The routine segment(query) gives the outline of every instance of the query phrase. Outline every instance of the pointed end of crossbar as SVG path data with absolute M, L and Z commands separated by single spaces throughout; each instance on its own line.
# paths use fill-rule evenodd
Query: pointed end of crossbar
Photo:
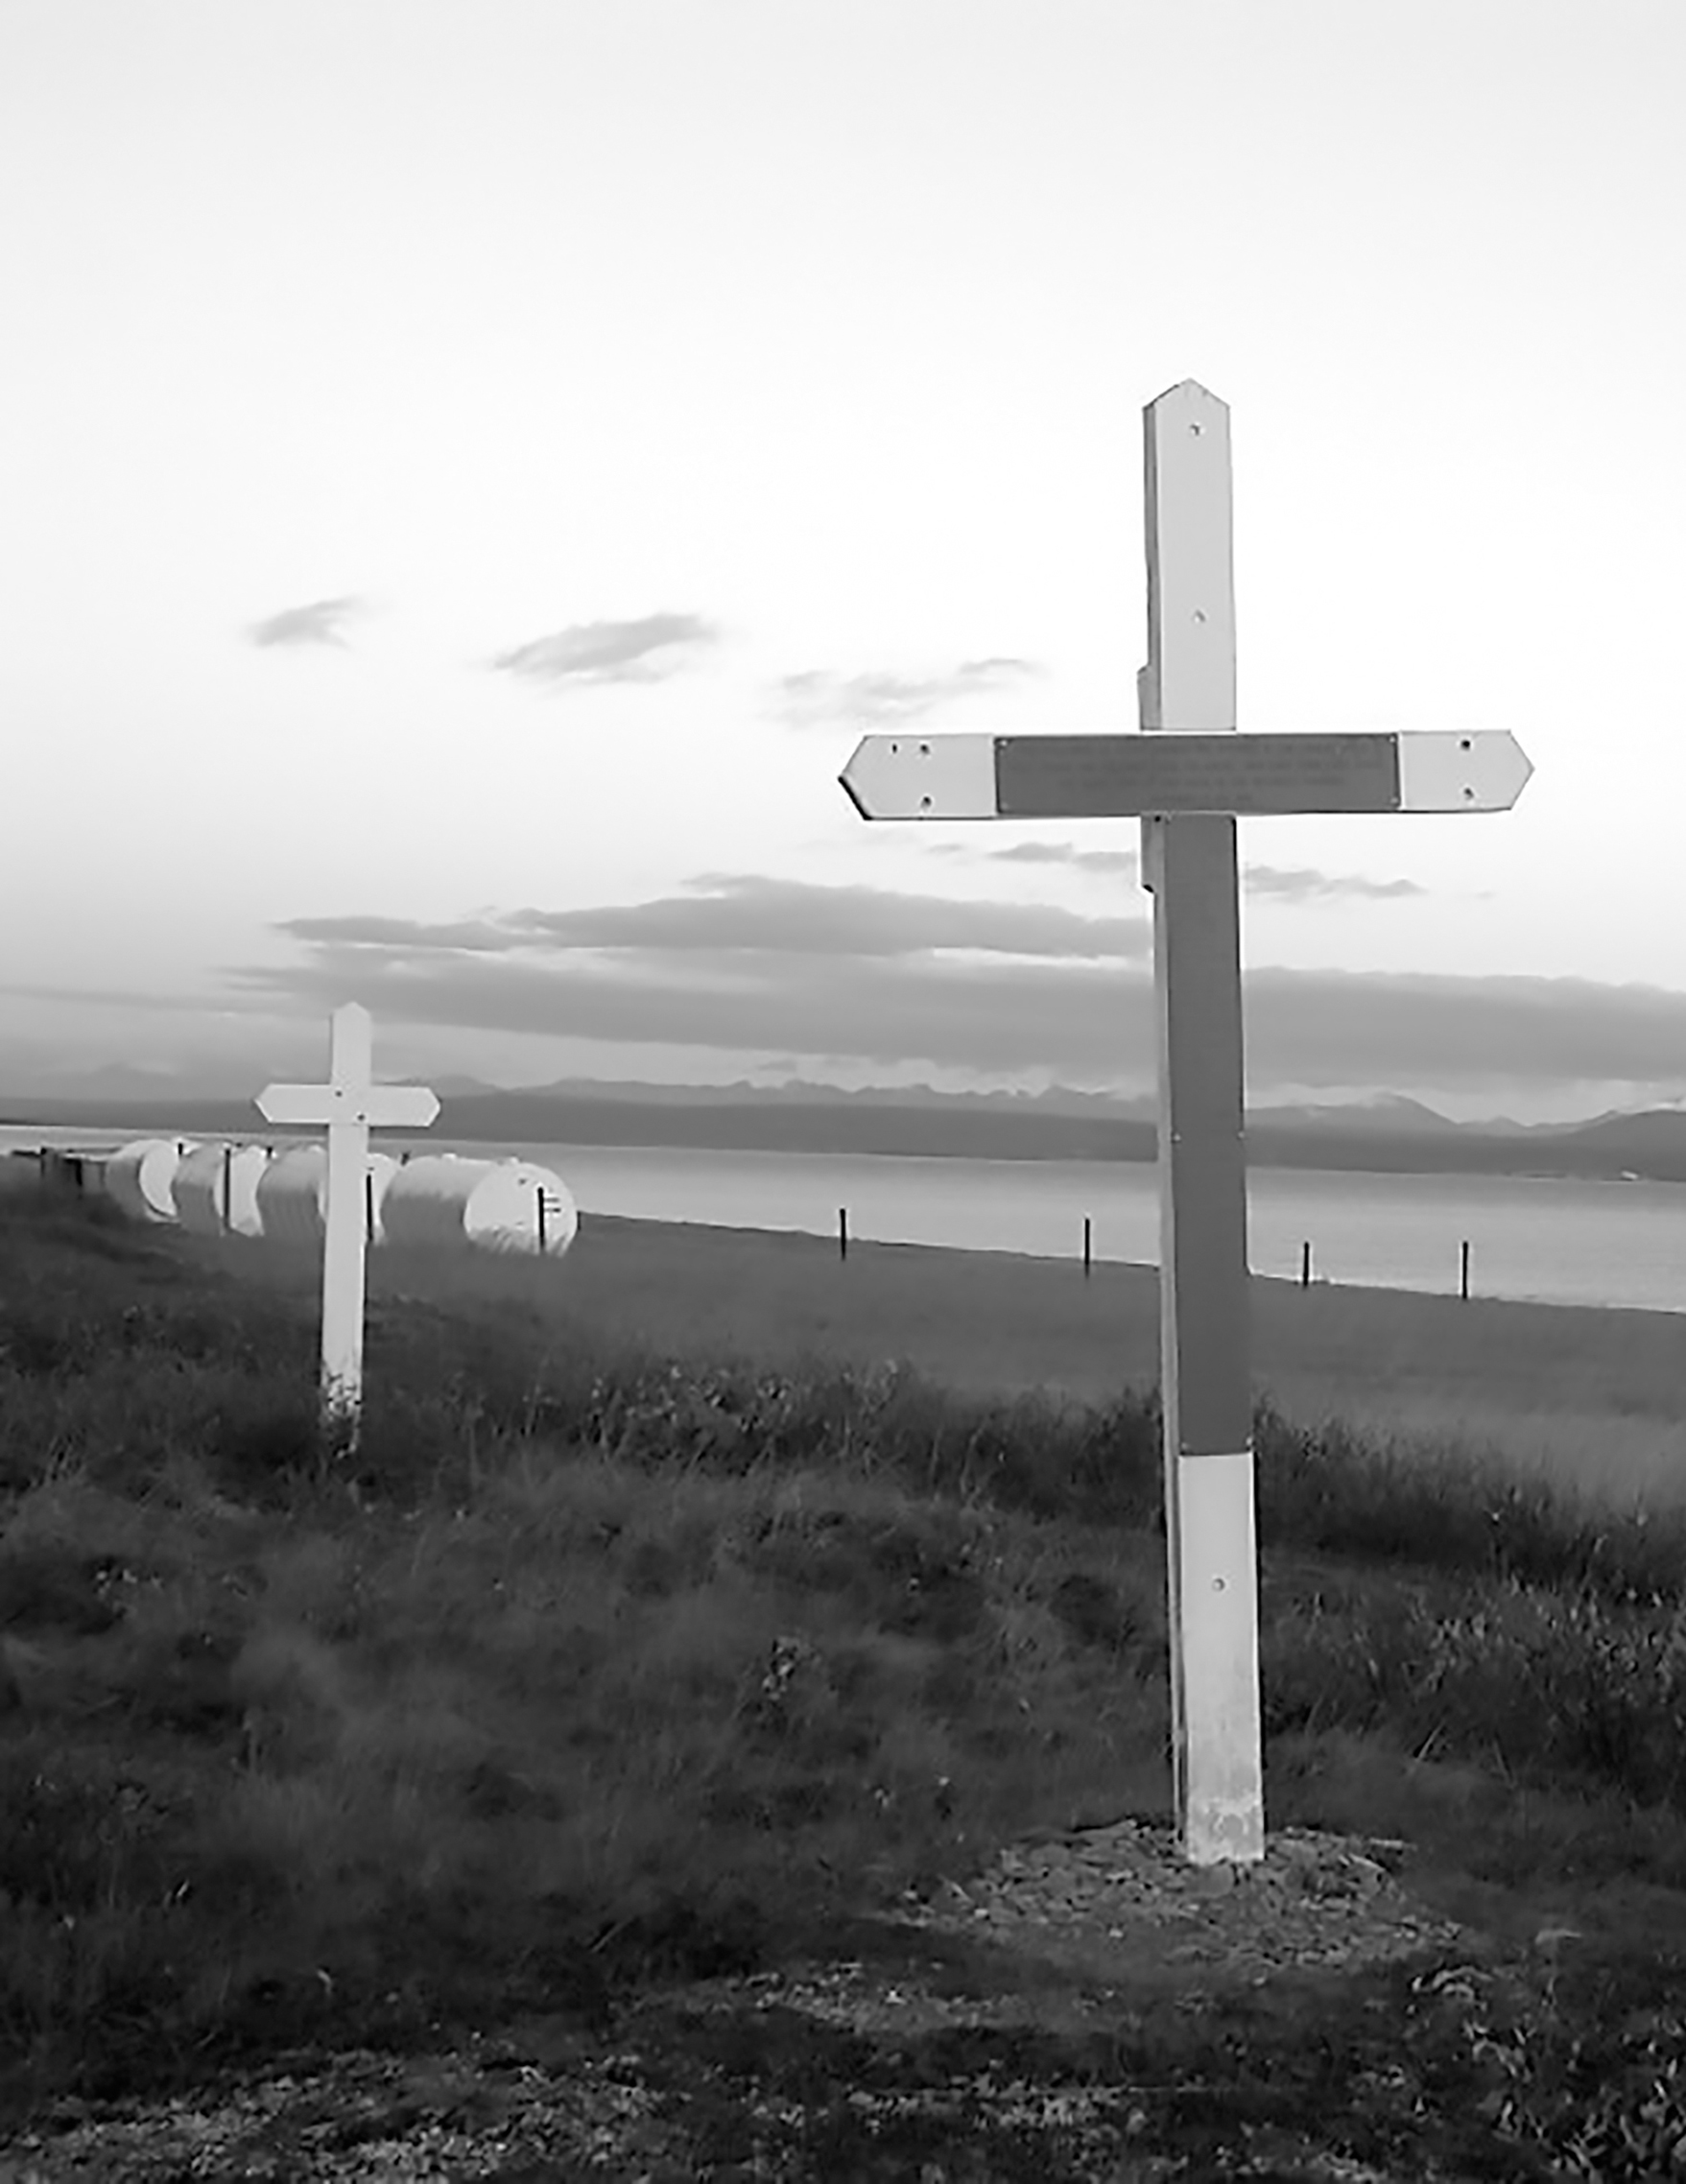
M 1532 773 L 1532 764 L 1509 730 L 1404 732 L 1399 737 L 1399 808 L 1404 811 L 1435 812 L 1508 810 L 1514 805 Z
M 867 735 L 861 740 L 839 780 L 863 818 L 869 819 L 974 819 L 999 817 L 994 737 L 983 734 L 912 735 Z

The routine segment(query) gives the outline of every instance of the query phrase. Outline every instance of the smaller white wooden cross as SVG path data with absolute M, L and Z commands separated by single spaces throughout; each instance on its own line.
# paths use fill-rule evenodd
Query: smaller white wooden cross
M 439 1112 L 437 1095 L 426 1087 L 376 1086 L 371 1082 L 372 1034 L 369 1011 L 355 1003 L 342 1006 L 331 1015 L 328 1084 L 270 1084 L 254 1103 L 267 1120 L 275 1124 L 326 1124 L 327 1168 L 324 1223 L 321 1342 L 321 1400 L 324 1422 L 345 1447 L 355 1447 L 361 1415 L 367 1229 L 366 1207 L 368 1134 L 371 1126 L 426 1128 Z

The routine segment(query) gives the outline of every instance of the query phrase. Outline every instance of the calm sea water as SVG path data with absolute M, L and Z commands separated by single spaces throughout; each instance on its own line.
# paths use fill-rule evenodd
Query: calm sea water
M 1298 1278 L 1302 1242 L 1312 1242 L 1315 1274 L 1330 1282 L 1456 1293 L 1461 1240 L 1470 1242 L 1472 1294 L 1686 1312 L 1686 1185 L 1450 1177 L 1262 1169 L 1249 1175 L 1249 1261 L 1257 1273 Z M 1080 1259 L 1085 1214 L 1096 1259 L 1152 1264 L 1157 1260 L 1157 1175 L 1149 1164 L 1015 1161 L 583 1147 L 533 1143 L 499 1148 L 442 1140 L 436 1150 L 522 1153 L 558 1170 L 586 1216 L 597 1213 L 837 1236 L 839 1208 L 847 1208 L 850 1238 Z M 46 1128 L 0 1128 L 0 1148 L 116 1143 L 94 1133 Z
M 1298 1278 L 1303 1242 L 1312 1242 L 1314 1273 L 1332 1282 L 1456 1293 L 1461 1242 L 1469 1241 L 1471 1293 L 1550 1301 L 1686 1311 L 1686 1187 L 1667 1184 L 1361 1175 L 1343 1172 L 1259 1169 L 1248 1175 L 1249 1261 L 1257 1273 Z M 1080 1259 L 1085 1215 L 1096 1259 L 1156 1264 L 1159 1210 L 1157 1174 L 1149 1164 L 1010 1161 L 533 1146 L 517 1149 L 561 1172 L 582 1210 L 837 1235 L 839 1208 L 847 1208 L 849 1237 Z

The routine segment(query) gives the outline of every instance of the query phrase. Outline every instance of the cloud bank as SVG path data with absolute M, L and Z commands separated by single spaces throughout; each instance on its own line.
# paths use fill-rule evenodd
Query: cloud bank
M 773 1051 L 993 1073 L 1044 1069 L 1064 1082 L 1141 1081 L 1151 1076 L 1155 1046 L 1147 916 L 1094 917 L 1050 906 L 954 900 L 864 886 L 831 887 L 748 875 L 710 874 L 685 891 L 636 904 L 558 912 L 530 909 L 439 924 L 355 915 L 296 919 L 282 928 L 304 951 L 298 964 L 235 973 L 249 995 L 323 1009 L 354 990 L 378 1015 L 414 1024 L 759 1054 Z M 1258 968 L 1244 978 L 1249 1081 L 1256 1095 L 1273 1083 L 1495 1093 L 1622 1080 L 1643 1084 L 1686 1081 L 1686 994 L 1572 979 L 1484 978 Z

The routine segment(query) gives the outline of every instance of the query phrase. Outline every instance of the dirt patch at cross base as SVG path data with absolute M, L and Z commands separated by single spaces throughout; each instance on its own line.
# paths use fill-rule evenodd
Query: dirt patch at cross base
M 1198 1871 L 1180 1861 L 1169 1828 L 1128 1818 L 1013 1845 L 980 1875 L 834 1926 L 779 1970 L 682 1982 L 645 1993 L 589 2030 L 577 2010 L 538 2008 L 494 2029 L 438 2040 L 427 2053 L 294 2051 L 161 2101 L 65 2101 L 12 2145 L 6 2184 L 71 2178 L 270 2177 L 353 2184 L 412 2175 L 514 2180 L 555 2177 L 917 2178 L 920 2184 L 1083 2184 L 1161 2177 L 1452 2178 L 1552 2173 L 1505 2098 L 1507 2043 L 1533 2037 L 1555 1965 L 1513 1937 L 1540 1908 L 1509 1899 L 1502 1935 L 1462 1924 L 1415 1893 L 1404 1843 L 1289 1829 L 1271 1838 L 1259 1866 Z

